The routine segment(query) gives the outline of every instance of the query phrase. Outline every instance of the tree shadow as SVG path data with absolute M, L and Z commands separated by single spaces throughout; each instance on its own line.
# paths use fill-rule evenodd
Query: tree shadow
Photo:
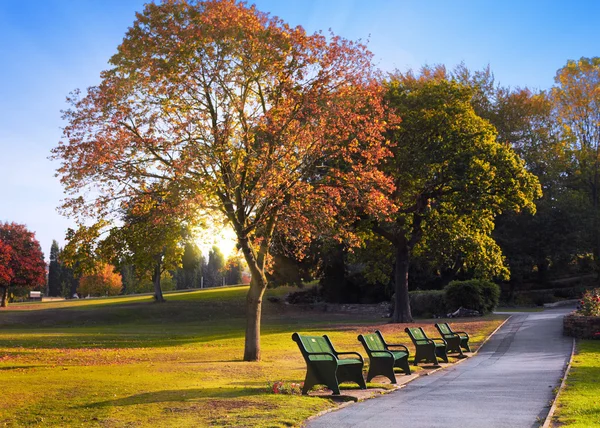
M 264 389 L 256 388 L 197 388 L 195 389 L 167 390 L 141 393 L 118 399 L 98 402 L 80 406 L 77 408 L 94 408 L 131 406 L 143 404 L 149 404 L 175 402 L 184 403 L 195 402 L 204 399 L 230 399 L 241 398 L 259 395 L 265 393 Z

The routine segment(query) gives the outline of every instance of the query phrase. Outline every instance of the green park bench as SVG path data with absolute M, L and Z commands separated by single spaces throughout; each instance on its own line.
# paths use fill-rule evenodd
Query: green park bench
M 438 366 L 438 357 L 442 359 L 444 362 L 448 363 L 448 359 L 446 349 L 447 345 L 445 340 L 441 338 L 429 339 L 421 327 L 407 327 L 405 330 L 411 339 L 416 349 L 415 354 L 414 365 L 416 365 L 422 360 L 428 363 L 432 363 Z
M 448 347 L 447 352 L 457 352 L 463 355 L 462 349 L 468 352 L 472 352 L 469 345 L 469 336 L 467 332 L 461 331 L 456 332 L 452 330 L 448 323 L 436 323 L 435 325 L 437 329 L 440 333 L 443 339 L 446 340 Z
M 410 375 L 411 373 L 408 361 L 409 351 L 405 345 L 397 344 L 390 344 L 386 343 L 380 331 L 378 329 L 375 333 L 367 334 L 358 336 L 358 340 L 361 342 L 369 356 L 369 369 L 367 377 L 367 382 L 371 381 L 375 376 L 381 375 L 389 378 L 392 384 L 397 384 L 394 371 L 394 367 L 401 368 L 405 374 Z M 395 350 L 389 348 L 401 348 Z
M 314 386 L 320 384 L 325 385 L 332 390 L 334 395 L 340 395 L 339 384 L 345 382 L 356 382 L 362 390 L 367 388 L 362 373 L 364 362 L 363 358 L 358 352 L 337 352 L 334 348 L 330 340 L 327 335 L 319 336 L 310 336 L 293 333 L 292 338 L 298 345 L 306 363 L 307 367 L 307 371 L 302 392 L 304 395 Z M 339 358 L 340 355 L 354 355 L 358 358 Z

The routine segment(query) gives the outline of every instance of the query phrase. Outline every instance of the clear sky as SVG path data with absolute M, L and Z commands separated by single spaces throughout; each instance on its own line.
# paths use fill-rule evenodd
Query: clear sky
M 552 86 L 555 73 L 569 59 L 600 56 L 600 1 L 482 0 L 255 0 L 258 9 L 278 16 L 292 25 L 302 25 L 308 32 L 331 29 L 334 33 L 350 39 L 367 41 L 379 67 L 385 71 L 417 69 L 426 64 L 443 64 L 451 68 L 463 61 L 470 69 L 480 69 L 489 64 L 498 82 L 506 86 L 546 89 Z M 55 211 L 63 196 L 62 189 L 54 173 L 57 165 L 46 158 L 61 138 L 61 109 L 66 107 L 65 96 L 76 88 L 84 89 L 99 82 L 99 72 L 108 67 L 107 62 L 145 2 L 140 0 L 0 0 L 0 195 L 0 220 L 26 224 L 37 236 L 47 257 L 53 238 L 63 245 L 65 229 L 73 223 Z

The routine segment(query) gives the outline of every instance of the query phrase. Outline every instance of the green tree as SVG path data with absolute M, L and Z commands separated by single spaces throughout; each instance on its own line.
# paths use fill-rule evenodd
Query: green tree
M 600 57 L 587 58 L 583 57 L 578 60 L 571 60 L 562 68 L 558 70 L 555 79 L 556 84 L 552 89 L 552 97 L 554 102 L 556 117 L 564 132 L 565 142 L 569 144 L 574 162 L 573 183 L 587 196 L 590 208 L 588 217 L 592 227 L 593 233 L 588 233 L 596 262 L 596 269 L 600 273 L 600 96 Z
M 487 274 L 508 275 L 500 250 L 491 237 L 496 216 L 504 211 L 535 210 L 533 200 L 541 195 L 538 180 L 524 169 L 524 163 L 510 148 L 497 142 L 494 127 L 476 114 L 471 103 L 473 93 L 469 87 L 446 79 L 445 73 L 425 73 L 419 77 L 410 73 L 393 75 L 386 83 L 388 104 L 402 119 L 402 124 L 396 129 L 390 129 L 390 138 L 393 143 L 393 160 L 386 165 L 386 172 L 394 178 L 396 189 L 391 198 L 398 209 L 391 220 L 374 222 L 372 229 L 393 244 L 395 255 L 395 299 L 394 322 L 412 322 L 412 317 L 408 295 L 408 275 L 411 252 L 418 246 L 441 241 L 435 237 L 444 231 L 445 246 L 456 245 L 463 255 L 463 263 L 469 263 L 473 266 L 484 266 Z
M 172 208 L 173 202 L 169 202 L 169 198 L 178 198 L 180 195 L 155 185 L 144 194 L 140 194 L 122 204 L 122 225 L 109 229 L 107 237 L 99 242 L 98 253 L 102 259 L 111 260 L 115 262 L 124 261 L 135 266 L 138 275 L 150 274 L 154 287 L 154 297 L 157 302 L 165 302 L 160 284 L 167 271 L 180 267 L 184 251 L 183 245 L 188 229 L 193 225 L 194 217 L 189 217 L 190 211 L 184 209 L 185 204 L 179 204 L 177 211 Z M 168 275 L 170 281 L 172 276 Z
M 225 265 L 225 260 L 224 256 L 220 250 L 217 246 L 213 246 L 209 251 L 208 260 L 204 277 L 205 286 L 211 287 L 223 285 L 223 272 Z
M 177 287 L 179 289 L 200 288 L 203 271 L 203 267 L 205 264 L 204 256 L 198 246 L 192 242 L 186 242 L 184 248 L 182 259 L 182 264 L 181 268 L 177 269 L 176 277 Z
M 56 240 L 53 240 L 50 251 L 50 261 L 48 269 L 48 295 L 54 297 L 61 295 L 61 286 L 60 282 L 61 270 L 61 265 L 59 259 L 60 249 Z
M 493 75 L 489 69 L 472 72 L 462 65 L 455 70 L 452 77 L 460 82 L 474 88 L 472 103 L 477 114 L 489 120 L 498 132 L 497 141 L 511 146 L 525 162 L 525 168 L 539 178 L 544 197 L 536 200 L 536 216 L 529 213 L 506 213 L 498 218 L 494 235 L 506 256 L 511 272 L 511 284 L 518 283 L 536 267 L 539 282 L 548 281 L 548 268 L 560 260 L 573 259 L 577 254 L 588 253 L 588 246 L 583 238 L 590 225 L 583 213 L 590 212 L 573 173 L 577 167 L 573 161 L 572 150 L 563 137 L 563 127 L 558 123 L 552 95 L 544 92 L 535 92 L 525 88 L 510 89 L 495 84 Z

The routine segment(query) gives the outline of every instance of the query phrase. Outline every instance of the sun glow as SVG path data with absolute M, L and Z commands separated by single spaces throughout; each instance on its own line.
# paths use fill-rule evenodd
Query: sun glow
M 209 225 L 199 233 L 196 243 L 205 255 L 207 255 L 210 249 L 214 246 L 218 247 L 226 259 L 231 256 L 236 254 L 237 250 L 236 246 L 237 242 L 236 234 L 229 225 L 218 225 L 213 223 Z

